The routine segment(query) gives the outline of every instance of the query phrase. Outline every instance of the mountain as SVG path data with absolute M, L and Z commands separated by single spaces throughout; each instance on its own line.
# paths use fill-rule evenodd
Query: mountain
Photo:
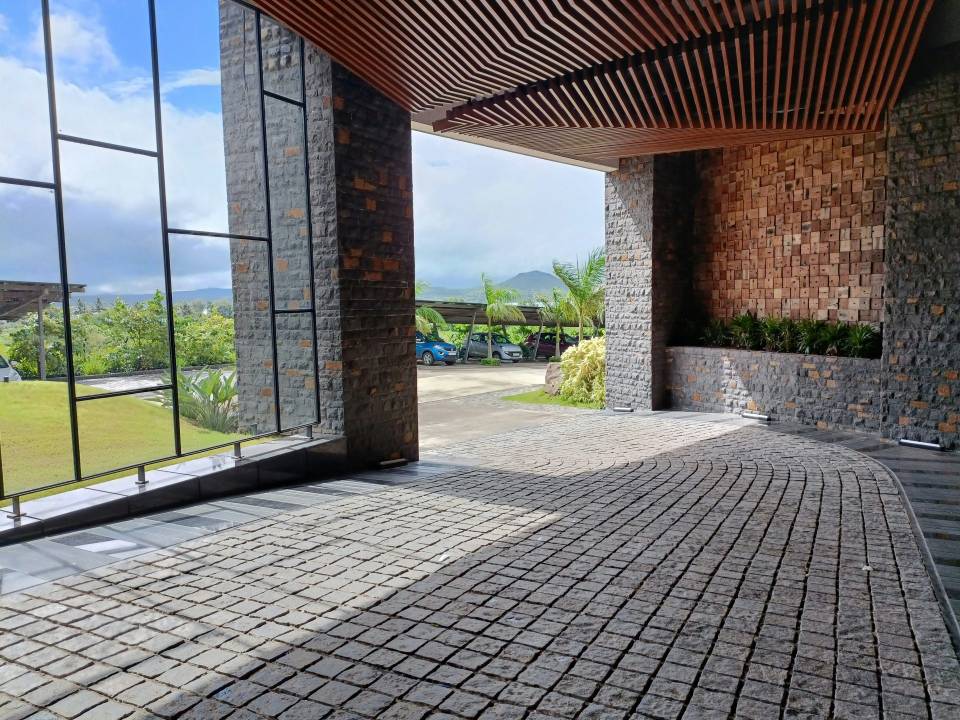
M 533 303 L 538 294 L 547 294 L 554 288 L 563 288 L 562 283 L 552 274 L 536 270 L 517 274 L 496 284 L 500 287 L 508 287 L 517 290 L 521 295 L 521 303 Z M 421 297 L 425 299 L 436 300 L 455 300 L 467 302 L 481 302 L 483 298 L 482 290 L 479 286 L 471 288 L 458 288 L 438 286 L 429 286 Z
M 498 284 L 498 285 L 515 289 L 525 295 L 534 295 L 538 293 L 548 293 L 554 288 L 563 289 L 563 285 L 557 277 L 550 273 L 535 270 L 526 272 L 520 273 Z

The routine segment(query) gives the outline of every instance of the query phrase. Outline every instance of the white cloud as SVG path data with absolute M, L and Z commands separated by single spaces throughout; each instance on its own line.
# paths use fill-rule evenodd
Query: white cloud
M 111 46 L 105 30 L 96 20 L 69 12 L 52 13 L 50 18 L 52 43 L 55 57 L 82 66 L 97 64 L 106 68 L 114 68 L 119 66 L 119 61 Z M 42 25 L 38 25 L 33 38 L 32 45 L 33 51 L 38 54 L 44 54 L 44 42 Z
M 151 291 L 163 275 L 159 261 L 158 189 L 155 158 L 62 142 L 61 151 L 68 241 L 71 248 L 71 279 L 89 284 L 91 290 Z M 220 114 L 185 110 L 164 101 L 163 113 L 168 205 L 171 226 L 218 231 L 227 230 L 225 175 Z M 44 75 L 14 59 L 0 57 L 0 87 L 4 87 L 6 102 L 0 104 L 0 175 L 51 181 L 50 142 Z M 151 149 L 155 145 L 152 98 L 148 94 L 116 96 L 104 91 L 58 82 L 58 106 L 64 133 Z M 48 258 L 54 253 L 49 224 L 27 216 L 49 214 L 53 209 L 43 192 L 29 192 L 0 184 L 0 247 L 18 246 L 15 256 L 4 255 L 4 271 L 46 277 L 53 269 Z M 210 255 L 193 248 L 181 267 L 182 276 L 215 272 L 218 265 L 205 265 Z
M 161 94 L 165 95 L 180 89 L 200 87 L 219 87 L 221 78 L 219 69 L 211 69 L 200 68 L 179 72 L 169 78 L 161 81 Z M 141 76 L 109 83 L 102 88 L 112 97 L 127 97 L 145 94 L 152 94 L 152 78 L 147 76 Z
M 6 34 L 9 29 L 9 22 L 6 16 L 0 13 L 0 35 Z
M 221 83 L 221 75 L 219 69 L 208 69 L 200 68 L 181 72 L 166 81 L 161 82 L 161 92 L 166 93 L 174 91 L 178 89 L 194 87 L 218 87 Z
M 417 276 L 435 287 L 476 287 L 482 271 L 501 281 L 517 273 L 535 269 L 549 271 L 552 259 L 571 260 L 604 243 L 604 182 L 603 173 L 416 132 L 413 136 L 414 177 L 413 186 Z

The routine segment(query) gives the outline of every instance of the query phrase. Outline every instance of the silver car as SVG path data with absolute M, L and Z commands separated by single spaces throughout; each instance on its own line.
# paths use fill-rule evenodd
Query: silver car
M 4 357 L 0 355 L 0 382 L 13 382 L 20 381 L 21 377 L 15 368 L 14 364 L 9 361 Z
M 494 333 L 492 337 L 492 345 L 493 357 L 504 361 L 519 362 L 523 357 L 522 349 L 517 345 L 511 342 L 502 334 Z M 488 354 L 488 339 L 486 333 L 473 333 L 468 346 L 468 357 L 476 357 L 485 358 Z

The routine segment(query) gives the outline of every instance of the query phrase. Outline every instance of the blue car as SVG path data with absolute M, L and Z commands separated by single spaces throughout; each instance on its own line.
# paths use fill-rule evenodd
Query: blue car
M 452 365 L 456 362 L 457 356 L 457 352 L 455 346 L 439 339 L 432 339 L 428 338 L 423 334 L 417 331 L 416 336 L 416 349 L 417 357 L 422 361 L 424 365 L 432 365 L 436 363 L 442 362 L 448 365 Z

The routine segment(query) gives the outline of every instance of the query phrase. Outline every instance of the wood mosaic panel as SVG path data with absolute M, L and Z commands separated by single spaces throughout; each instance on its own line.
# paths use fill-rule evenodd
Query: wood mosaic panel
M 733 147 L 698 153 L 699 186 L 694 208 L 698 253 L 694 284 L 712 317 L 729 318 L 747 309 L 765 315 L 857 322 L 881 322 L 883 313 L 885 180 L 887 171 L 886 137 L 881 133 L 867 133 Z

